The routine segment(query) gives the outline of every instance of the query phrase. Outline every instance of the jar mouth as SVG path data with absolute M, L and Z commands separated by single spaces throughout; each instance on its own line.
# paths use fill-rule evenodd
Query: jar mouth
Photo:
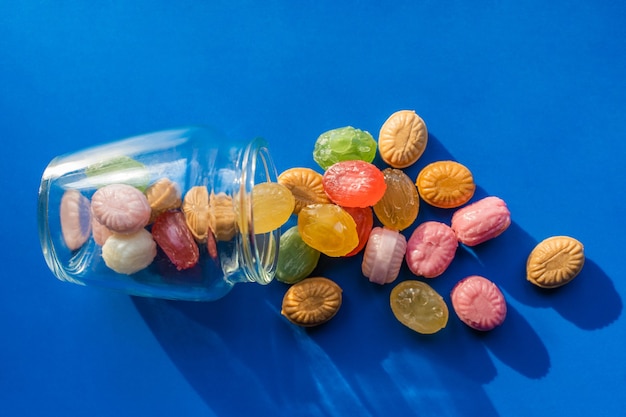
M 243 259 L 242 266 L 247 279 L 252 282 L 256 282 L 260 284 L 268 284 L 274 279 L 278 256 L 278 248 L 280 237 L 280 228 L 267 233 L 255 234 L 254 229 L 252 197 L 252 191 L 255 185 L 260 183 L 277 181 L 277 171 L 269 153 L 267 142 L 261 138 L 254 138 L 243 151 L 241 162 L 242 175 L 239 187 L 239 194 L 240 232 L 242 255 Z

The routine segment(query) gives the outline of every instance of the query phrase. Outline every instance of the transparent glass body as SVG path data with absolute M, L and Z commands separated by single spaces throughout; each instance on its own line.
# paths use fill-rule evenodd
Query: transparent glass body
M 120 290 L 129 294 L 171 299 L 206 301 L 222 298 L 237 282 L 270 283 L 274 277 L 280 230 L 255 235 L 253 227 L 252 190 L 255 184 L 276 180 L 276 172 L 265 142 L 259 138 L 246 143 L 236 143 L 225 138 L 219 133 L 204 127 L 191 127 L 147 134 L 87 149 L 53 159 L 43 173 L 39 191 L 38 210 L 39 233 L 43 254 L 52 272 L 61 280 L 83 285 L 95 285 Z M 126 208 L 125 196 L 116 195 L 117 200 L 106 200 L 94 195 L 105 187 L 120 184 L 138 191 L 131 195 L 140 208 L 144 208 L 143 194 L 150 205 L 150 218 L 138 231 L 112 230 L 109 226 L 135 221 L 136 214 L 132 205 Z M 158 226 L 159 216 L 177 211 L 193 237 L 193 245 L 189 245 L 189 233 L 184 230 L 163 231 L 163 222 Z M 157 226 L 174 241 L 174 251 L 155 241 Z M 176 258 L 185 257 L 186 251 L 197 252 L 197 259 L 181 267 Z M 206 197 L 194 200 L 188 193 L 193 189 Z M 177 254 L 176 238 L 188 243 Z M 169 187 L 156 187 L 158 181 L 168 183 Z M 138 244 L 134 234 L 142 234 Z

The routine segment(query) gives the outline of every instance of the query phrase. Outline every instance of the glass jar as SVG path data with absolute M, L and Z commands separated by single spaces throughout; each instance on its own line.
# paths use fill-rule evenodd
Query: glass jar
M 274 277 L 280 234 L 279 229 L 263 234 L 254 234 L 251 194 L 255 184 L 276 180 L 276 171 L 264 140 L 256 139 L 240 145 L 205 127 L 191 127 L 147 134 L 87 149 L 53 159 L 44 171 L 39 189 L 38 210 L 39 235 L 44 256 L 52 272 L 61 280 L 83 285 L 95 285 L 121 290 L 129 294 L 171 299 L 206 301 L 222 298 L 237 282 L 270 283 Z

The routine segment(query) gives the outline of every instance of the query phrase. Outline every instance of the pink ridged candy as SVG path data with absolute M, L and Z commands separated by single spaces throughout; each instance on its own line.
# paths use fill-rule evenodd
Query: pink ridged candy
M 62 196 L 60 208 L 60 216 L 62 235 L 65 243 L 70 250 L 75 250 L 80 248 L 87 240 L 91 232 L 91 222 L 90 201 L 77 190 L 68 190 Z
M 365 250 L 362 263 L 362 273 L 372 282 L 380 284 L 392 283 L 398 276 L 402 263 L 406 249 L 406 237 L 397 231 L 385 228 L 375 227 L 371 232 Z
M 113 232 L 121 234 L 132 234 L 142 229 L 148 224 L 152 210 L 146 196 L 136 188 L 125 184 L 110 184 L 99 189 L 93 194 L 91 205 L 92 213 L 100 223 Z
M 505 298 L 497 286 L 489 280 L 483 277 L 474 275 L 467 277 L 456 284 L 451 293 L 451 299 L 453 307 L 460 320 L 470 327 L 477 330 L 484 331 L 490 330 L 502 324 L 506 316 L 507 310 Z
M 504 201 L 498 197 L 490 196 L 457 210 L 452 217 L 451 226 L 460 242 L 468 246 L 474 246 L 496 237 L 505 231 L 509 226 L 511 222 L 510 213 Z
M 114 233 L 108 229 L 103 225 L 93 216 L 91 224 L 92 228 L 92 233 L 95 243 L 100 246 L 103 246 L 106 240 Z
M 406 261 L 409 268 L 415 275 L 427 278 L 433 278 L 439 276 L 448 268 L 454 257 L 458 244 L 456 236 L 453 230 L 447 225 L 443 223 L 432 221 L 426 221 L 416 228 L 407 242 Z

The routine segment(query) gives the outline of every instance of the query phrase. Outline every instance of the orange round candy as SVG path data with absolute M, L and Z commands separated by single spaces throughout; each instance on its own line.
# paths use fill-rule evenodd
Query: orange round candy
M 472 174 L 466 166 L 454 161 L 438 161 L 425 166 L 417 177 L 416 184 L 420 195 L 425 202 L 433 206 L 440 208 L 453 208 L 458 207 L 468 202 L 474 194 L 475 190 L 475 185 Z
M 336 163 L 327 169 L 323 177 L 323 181 L 324 189 L 331 201 L 343 207 L 363 207 L 372 206 L 378 202 L 384 195 L 386 188 L 385 179 L 383 174 L 374 164 L 359 160 L 351 160 Z

